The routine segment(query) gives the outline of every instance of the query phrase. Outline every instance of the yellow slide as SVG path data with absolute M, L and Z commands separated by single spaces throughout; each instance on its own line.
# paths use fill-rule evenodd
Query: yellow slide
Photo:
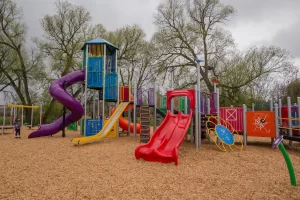
M 109 119 L 109 120 L 104 126 L 100 132 L 95 135 L 91 136 L 76 138 L 72 139 L 71 143 L 77 145 L 91 142 L 99 140 L 105 137 L 110 131 L 113 127 L 113 126 L 119 118 L 126 108 L 128 106 L 129 102 L 121 102 L 118 106 L 117 108 Z

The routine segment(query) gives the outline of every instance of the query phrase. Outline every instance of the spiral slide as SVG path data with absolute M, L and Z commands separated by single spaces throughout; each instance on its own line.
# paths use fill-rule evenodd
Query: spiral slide
M 81 104 L 67 92 L 64 88 L 64 84 L 66 81 L 66 87 L 68 87 L 74 84 L 75 83 L 80 82 L 85 80 L 85 69 L 82 70 L 73 72 L 66 75 L 54 81 L 51 85 L 49 91 L 52 97 L 65 106 L 70 112 L 66 114 L 65 119 L 65 127 L 69 125 L 74 122 L 78 121 L 82 116 L 84 114 L 84 110 Z M 28 138 L 32 138 L 52 135 L 55 134 L 64 128 L 63 125 L 63 117 L 61 117 L 54 122 L 50 124 L 41 125 L 39 129 L 28 136 Z
M 150 140 L 147 144 L 143 144 L 138 146 L 135 151 L 135 155 L 136 159 L 144 158 L 144 160 L 151 161 L 162 162 L 164 163 L 175 162 L 176 166 L 178 163 L 178 149 L 180 146 L 189 127 L 193 114 L 192 109 L 190 115 L 184 115 L 181 111 L 177 114 L 173 114 L 169 110 L 164 120 L 161 125 L 154 133 Z

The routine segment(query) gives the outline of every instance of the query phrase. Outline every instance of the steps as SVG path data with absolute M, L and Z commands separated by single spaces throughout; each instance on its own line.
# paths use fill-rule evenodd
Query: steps
M 148 143 L 150 139 L 150 110 L 149 106 L 141 106 L 140 109 L 140 122 L 141 126 L 140 141 L 142 143 Z

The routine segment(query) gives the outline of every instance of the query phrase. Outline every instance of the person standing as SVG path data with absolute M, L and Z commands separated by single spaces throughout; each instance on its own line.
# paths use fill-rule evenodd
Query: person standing
M 15 122 L 14 124 L 15 128 L 15 138 L 22 138 L 20 136 L 20 132 L 22 124 L 21 123 L 21 119 L 18 117 Z

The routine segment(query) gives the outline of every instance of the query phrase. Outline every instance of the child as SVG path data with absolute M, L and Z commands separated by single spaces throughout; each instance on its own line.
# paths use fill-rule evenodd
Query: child
M 22 125 L 21 122 L 20 118 L 18 117 L 15 122 L 14 125 L 15 125 L 15 129 L 16 133 L 15 134 L 15 138 L 21 138 L 20 135 L 20 130 Z

